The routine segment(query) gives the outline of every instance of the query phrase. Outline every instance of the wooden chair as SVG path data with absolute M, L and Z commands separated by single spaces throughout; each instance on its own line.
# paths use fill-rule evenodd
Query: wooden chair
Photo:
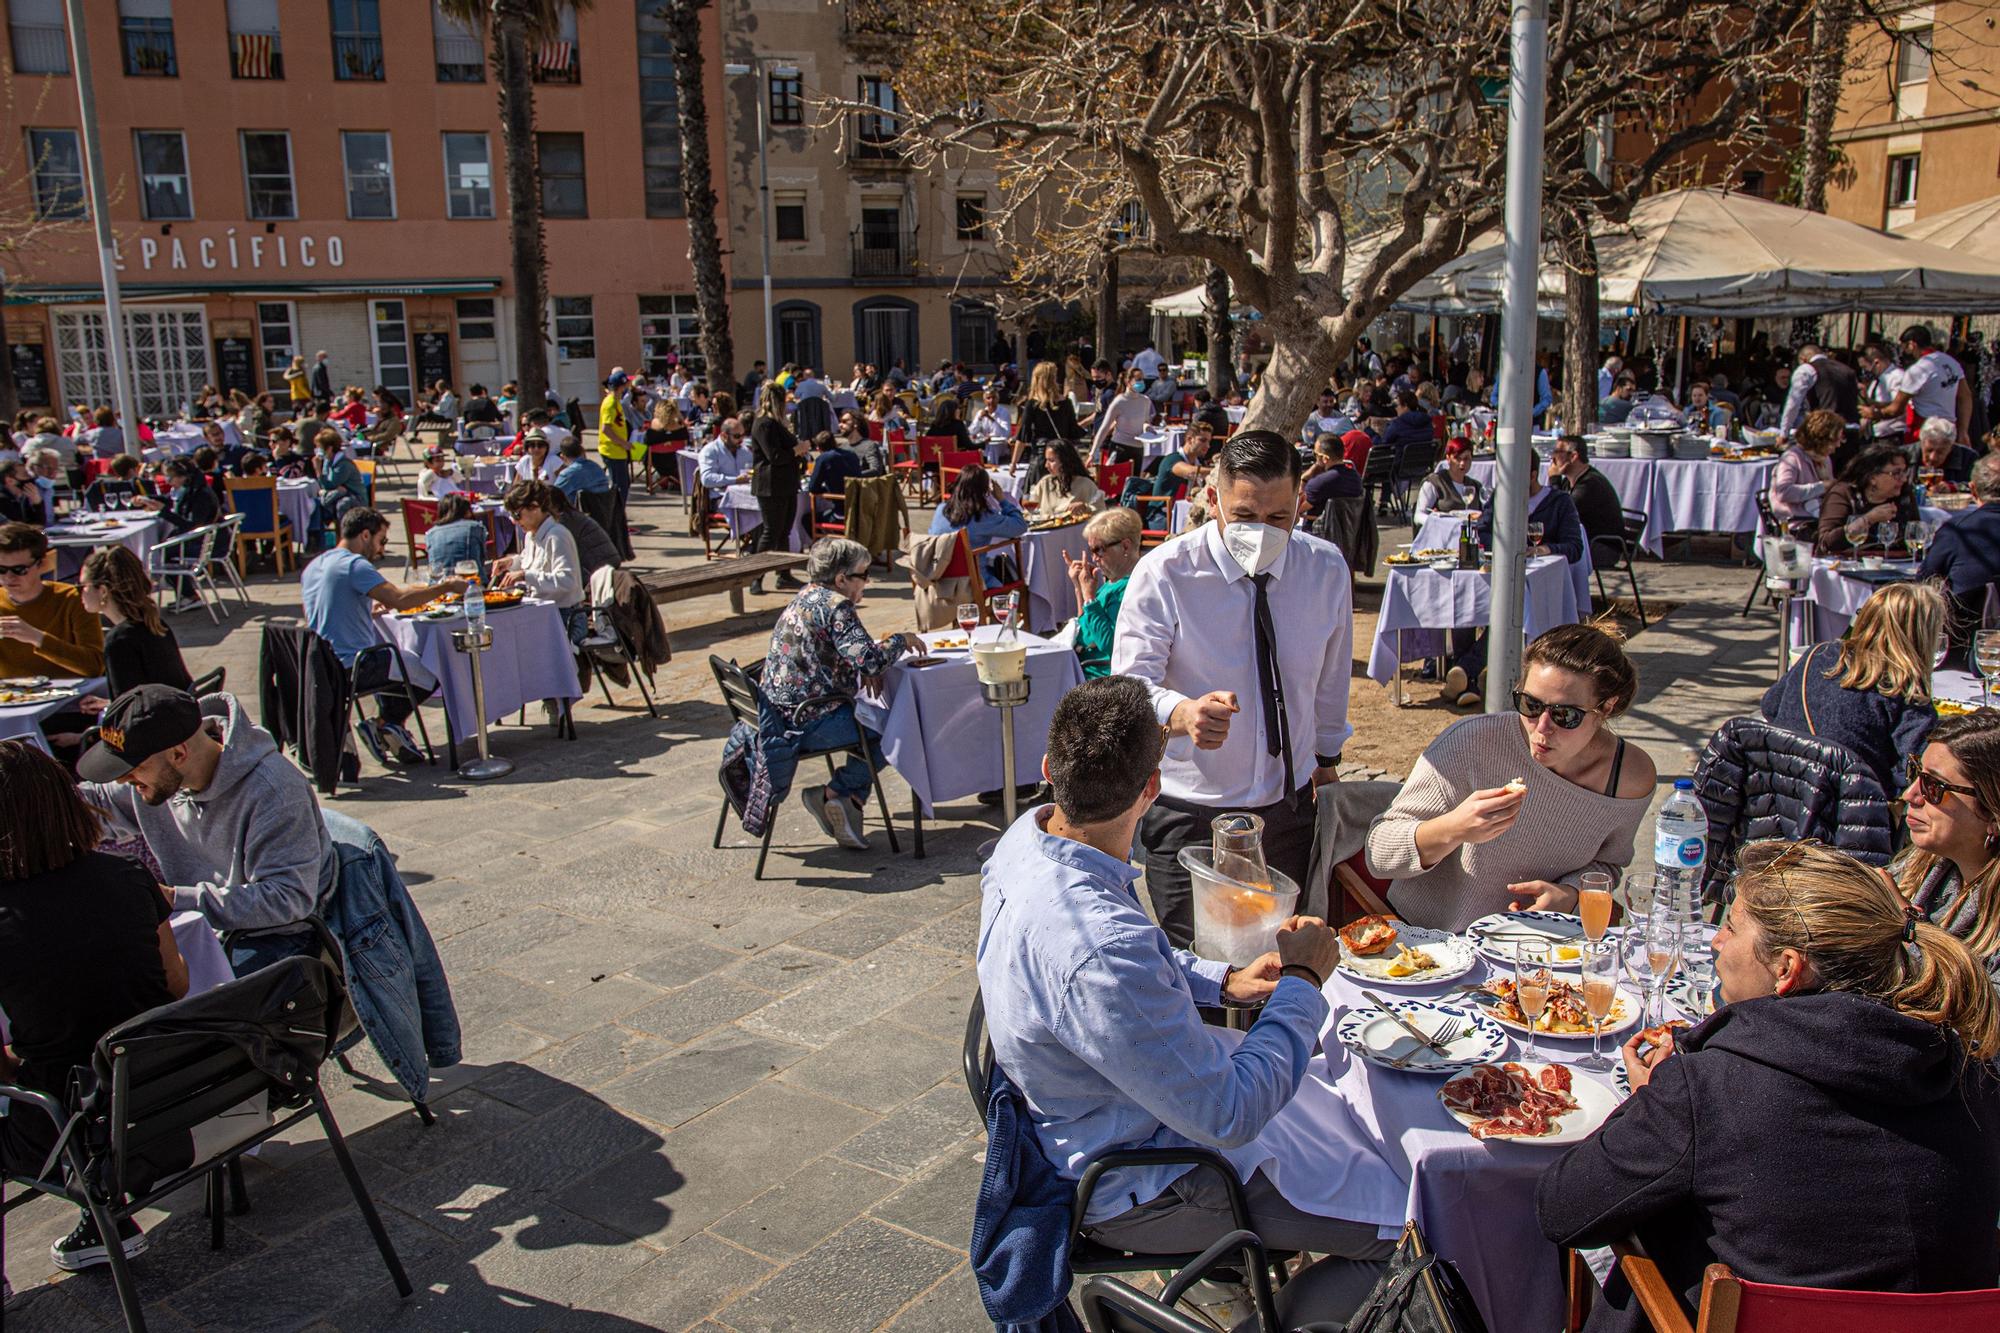
M 424 539 L 428 530 L 436 524 L 439 507 L 439 501 L 405 498 L 400 501 L 404 523 L 406 546 L 405 572 L 407 578 L 420 562 L 427 561 L 427 544 Z
M 891 463 L 891 470 L 902 480 L 906 490 L 920 498 L 927 493 L 929 478 L 940 475 L 944 466 L 944 456 L 956 445 L 956 438 L 951 436 L 920 436 L 916 442 L 912 457 Z
M 940 492 L 948 490 L 966 468 L 986 465 L 982 451 L 945 450 L 939 457 Z
M 374 458 L 354 460 L 356 468 L 361 471 L 367 481 L 367 505 L 371 508 L 375 507 L 376 497 L 377 464 Z
M 967 529 L 957 531 L 957 542 L 952 556 L 938 576 L 938 581 L 961 577 L 969 581 L 973 599 L 980 607 L 982 623 L 996 623 L 989 604 L 994 597 L 1010 592 L 1018 594 L 1017 628 L 1025 628 L 1027 590 L 1022 537 L 1007 538 L 978 548 L 972 547 Z M 985 585 L 979 562 L 984 555 L 1010 548 L 1016 575 L 1013 580 L 990 587 Z
M 703 542 L 707 560 L 719 559 L 716 547 L 718 538 L 726 545 L 734 536 L 728 520 L 715 506 L 707 487 L 697 482 L 691 498 L 691 525 Z
M 294 560 L 292 526 L 279 510 L 276 500 L 277 480 L 269 476 L 248 478 L 228 477 L 224 479 L 226 499 L 230 510 L 243 518 L 235 533 L 233 554 L 239 575 L 247 574 L 246 552 L 259 542 L 271 542 L 277 574 L 288 575 Z

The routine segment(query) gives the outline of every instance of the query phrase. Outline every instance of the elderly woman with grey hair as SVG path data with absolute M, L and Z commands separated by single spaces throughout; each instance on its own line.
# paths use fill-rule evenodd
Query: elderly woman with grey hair
M 868 634 L 857 614 L 871 577 L 872 555 L 864 545 L 841 537 L 817 541 L 808 555 L 807 585 L 778 616 L 761 681 L 760 745 L 775 803 L 789 787 L 800 749 L 818 749 L 864 739 L 878 769 L 883 763 L 877 734 L 861 726 L 855 714 L 854 697 L 862 683 L 907 656 L 921 659 L 926 653 L 921 637 L 898 633 L 877 642 Z M 870 765 L 852 754 L 827 785 L 801 789 L 800 798 L 826 833 L 845 847 L 866 851 L 868 844 L 862 830 L 864 803 L 872 785 Z

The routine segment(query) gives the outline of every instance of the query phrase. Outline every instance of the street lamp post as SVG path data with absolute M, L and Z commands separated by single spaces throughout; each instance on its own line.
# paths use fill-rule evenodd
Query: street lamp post
M 768 162 L 767 93 L 761 58 L 748 64 L 734 63 L 724 65 L 724 74 L 730 76 L 756 75 L 755 102 L 759 162 L 764 338 L 764 358 L 767 377 L 776 375 L 778 368 L 775 352 L 771 258 L 772 250 L 772 218 Z
M 113 394 L 127 453 L 138 458 L 142 451 L 125 352 L 125 335 L 115 244 L 108 216 L 107 195 L 82 0 L 66 0 L 72 55 L 72 64 L 80 105 L 80 126 L 91 213 L 99 255 L 102 288 L 105 296 L 105 336 L 113 383 Z

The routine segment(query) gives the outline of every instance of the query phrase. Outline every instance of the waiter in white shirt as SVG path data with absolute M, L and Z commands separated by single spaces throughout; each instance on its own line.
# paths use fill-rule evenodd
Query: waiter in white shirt
M 1927 419 L 1940 416 L 1955 423 L 1957 444 L 1970 446 L 1969 428 L 1972 414 L 1972 394 L 1969 382 L 1959 362 L 1934 346 L 1928 326 L 1912 325 L 1901 333 L 1900 344 L 1910 363 L 1903 369 L 1900 387 L 1881 414 L 1893 418 L 1902 416 L 1906 408 L 1913 410 L 1914 418 L 1907 426 L 1913 439 Z
M 1146 681 L 1169 741 L 1161 763 L 1162 792 L 1139 828 L 1148 888 L 1161 926 L 1179 948 L 1194 940 L 1190 877 L 1176 859 L 1183 846 L 1208 844 L 1215 815 L 1245 811 L 1263 817 L 1266 863 L 1304 885 L 1314 837 L 1317 785 L 1332 781 L 1351 728 L 1347 718 L 1352 659 L 1353 614 L 1348 569 L 1339 548 L 1297 529 L 1302 468 L 1293 444 L 1272 430 L 1240 431 L 1222 445 L 1208 492 L 1213 521 L 1171 540 L 1143 558 L 1130 577 L 1118 617 L 1110 671 Z

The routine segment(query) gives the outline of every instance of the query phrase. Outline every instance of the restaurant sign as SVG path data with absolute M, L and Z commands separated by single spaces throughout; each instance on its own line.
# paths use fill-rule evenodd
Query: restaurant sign
M 122 272 L 197 272 L 202 271 L 265 272 L 344 267 L 344 240 L 339 236 L 289 235 L 228 227 L 221 235 L 184 236 L 176 234 L 139 237 L 135 240 L 115 242 L 117 268 Z

